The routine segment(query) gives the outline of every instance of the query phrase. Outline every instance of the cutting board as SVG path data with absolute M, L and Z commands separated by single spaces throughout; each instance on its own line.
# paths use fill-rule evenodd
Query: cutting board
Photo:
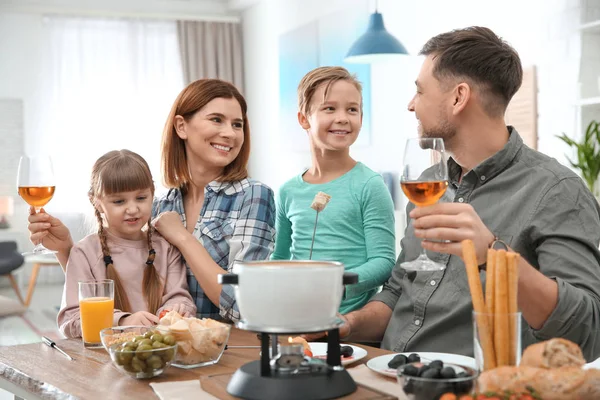
M 227 385 L 233 374 L 218 374 L 214 375 L 204 376 L 200 377 L 200 383 L 203 390 L 222 400 L 237 400 L 238 398 L 231 396 L 226 389 Z M 398 397 L 391 396 L 368 387 L 357 384 L 357 391 L 349 395 L 339 399 L 354 400 L 396 400 Z

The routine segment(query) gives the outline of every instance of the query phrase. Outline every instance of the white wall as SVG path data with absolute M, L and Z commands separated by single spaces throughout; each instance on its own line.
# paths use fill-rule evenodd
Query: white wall
M 576 108 L 581 39 L 577 28 L 587 13 L 582 9 L 592 7 L 589 3 L 600 4 L 600 0 L 588 0 L 582 7 L 580 0 L 505 0 L 501 6 L 493 7 L 490 2 L 475 0 L 462 0 L 451 2 L 443 0 L 423 0 L 412 2 L 392 0 L 380 0 L 378 7 L 383 16 L 387 29 L 403 43 L 411 54 L 417 54 L 423 44 L 432 36 L 453 29 L 474 25 L 488 26 L 516 48 L 525 66 L 536 65 L 538 73 L 538 149 L 566 165 L 565 152 L 571 157 L 574 153 L 554 136 L 565 132 L 574 137 L 578 137 Z M 278 35 L 348 7 L 364 7 L 365 0 L 263 0 L 241 14 L 244 31 L 246 96 L 250 107 L 249 115 L 252 126 L 252 153 L 250 163 L 250 171 L 253 177 L 266 183 L 276 190 L 284 182 L 310 164 L 308 149 L 286 150 L 281 141 L 283 136 L 279 131 L 278 92 Z M 376 171 L 400 171 L 405 138 L 416 134 L 416 120 L 406 107 L 415 90 L 414 84 L 421 62 L 420 57 L 408 57 L 389 63 L 371 65 L 371 121 L 372 128 L 370 145 L 360 148 L 355 146 L 351 151 L 352 155 Z M 406 219 L 403 211 L 406 200 L 399 192 L 397 198 L 396 228 L 397 244 L 403 235 Z
M 32 140 L 28 140 L 27 134 L 33 131 L 33 127 L 38 125 L 38 111 L 42 106 L 39 101 L 39 90 L 41 86 L 39 69 L 42 62 L 42 15 L 0 13 L 0 37 L 4 38 L 0 43 L 0 98 L 11 98 L 22 99 L 24 103 L 24 112 L 25 152 L 34 152 L 36 143 Z
M 451 2 L 443 0 L 423 0 L 411 2 L 392 0 L 380 0 L 379 4 L 387 29 L 403 43 L 411 54 L 417 54 L 421 46 L 433 35 L 453 29 L 474 25 L 488 26 L 514 46 L 519 53 L 525 66 L 534 64 L 538 67 L 539 87 L 539 149 L 562 162 L 568 149 L 553 137 L 563 132 L 573 132 L 575 117 L 573 104 L 576 97 L 580 40 L 575 28 L 580 23 L 581 9 L 580 0 L 506 0 L 499 6 L 492 6 L 490 2 L 475 0 L 462 0 Z M 363 7 L 364 0 L 265 0 L 243 12 L 246 79 L 249 85 L 246 94 L 250 108 L 253 137 L 251 175 L 276 188 L 311 162 L 306 148 L 293 152 L 282 150 L 278 128 L 278 35 L 346 7 Z M 352 155 L 378 171 L 399 171 L 405 137 L 416 134 L 416 123 L 413 115 L 405 109 L 414 92 L 414 83 L 421 61 L 415 56 L 390 63 L 372 65 L 371 79 L 372 93 L 372 121 L 371 144 L 367 147 L 352 149 Z
M 21 99 L 23 103 L 23 143 L 24 147 L 20 152 L 33 153 L 37 152 L 35 139 L 28 136 L 39 124 L 39 111 L 43 105 L 40 103 L 38 90 L 41 86 L 39 69 L 41 64 L 42 54 L 42 16 L 36 15 L 0 13 L 0 44 L 0 98 Z M 14 214 L 10 219 L 11 225 L 18 231 L 22 232 L 26 231 L 26 204 L 16 197 L 16 192 L 4 194 L 11 194 L 15 196 L 14 207 Z M 2 182 L 3 187 L 11 187 L 16 191 L 16 175 L 7 182 Z M 24 232 L 18 240 L 23 242 Z

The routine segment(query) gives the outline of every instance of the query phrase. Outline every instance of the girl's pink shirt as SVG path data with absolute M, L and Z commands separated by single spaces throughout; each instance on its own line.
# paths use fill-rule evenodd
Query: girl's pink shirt
M 68 338 L 81 337 L 81 326 L 78 296 L 78 281 L 94 281 L 106 279 L 106 268 L 98 234 L 91 234 L 75 245 L 71 250 L 66 269 L 66 278 L 60 310 L 57 319 L 60 331 Z M 142 286 L 145 264 L 148 258 L 148 248 L 146 240 L 128 240 L 119 238 L 107 232 L 107 242 L 114 265 L 118 273 L 133 312 L 148 311 L 142 290 Z M 196 307 L 189 293 L 186 278 L 186 270 L 180 252 L 155 231 L 152 238 L 153 247 L 157 253 L 153 263 L 164 284 L 161 306 L 157 312 L 158 316 L 163 309 L 168 309 L 177 304 L 183 304 L 186 311 L 195 317 Z M 117 326 L 120 319 L 130 314 L 114 308 L 113 326 Z

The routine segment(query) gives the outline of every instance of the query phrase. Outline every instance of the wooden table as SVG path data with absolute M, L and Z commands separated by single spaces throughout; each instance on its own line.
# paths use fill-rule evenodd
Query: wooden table
M 71 399 L 75 398 L 88 399 L 141 399 L 148 400 L 157 398 L 149 383 L 179 381 L 198 379 L 203 376 L 232 373 L 245 363 L 258 359 L 259 349 L 227 349 L 217 365 L 187 370 L 173 367 L 168 368 L 161 376 L 147 380 L 137 380 L 121 372 L 114 367 L 107 352 L 103 349 L 84 349 L 80 339 L 69 339 L 57 342 L 58 346 L 74 357 L 76 361 L 70 361 L 56 350 L 41 343 L 15 346 L 0 347 L 0 388 L 15 394 L 15 399 Z M 227 345 L 260 345 L 259 341 L 254 333 L 233 328 Z M 368 356 L 354 364 L 359 365 L 372 358 L 391 352 L 373 347 L 361 346 L 368 350 Z M 365 398 L 360 392 L 360 386 L 358 391 L 343 398 L 350 400 Z

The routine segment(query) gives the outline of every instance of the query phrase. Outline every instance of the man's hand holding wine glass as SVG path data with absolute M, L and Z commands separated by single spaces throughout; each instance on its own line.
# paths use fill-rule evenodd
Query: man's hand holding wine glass
M 472 240 L 475 245 L 478 263 L 483 264 L 486 260 L 488 248 L 495 238 L 493 233 L 488 229 L 470 204 L 460 203 L 438 203 L 431 206 L 414 208 L 409 215 L 413 220 L 413 225 L 416 237 L 423 239 L 422 246 L 427 250 L 434 252 L 462 256 L 461 241 L 468 239 Z
M 403 161 L 403 167 L 400 182 L 402 190 L 407 197 L 417 208 L 430 206 L 438 202 L 447 190 L 448 184 L 448 172 L 444 141 L 440 138 L 409 138 L 406 143 Z M 426 253 L 426 249 L 424 246 L 420 255 L 416 260 L 404 261 L 399 265 L 407 271 L 432 271 L 446 269 L 446 264 L 430 259 Z

